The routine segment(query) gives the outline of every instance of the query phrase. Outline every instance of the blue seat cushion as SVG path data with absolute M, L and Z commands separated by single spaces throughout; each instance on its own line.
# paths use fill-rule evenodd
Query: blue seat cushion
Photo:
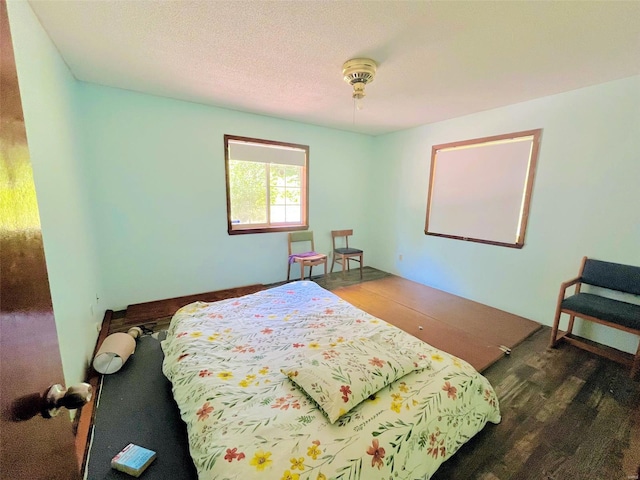
M 336 248 L 334 251 L 337 253 L 345 255 L 345 254 L 349 255 L 350 254 L 359 254 L 363 253 L 363 251 L 359 249 L 349 248 Z
M 587 293 L 579 293 L 563 300 L 561 307 L 564 310 L 569 310 L 614 323 L 633 329 L 640 330 L 640 305 L 625 302 Z

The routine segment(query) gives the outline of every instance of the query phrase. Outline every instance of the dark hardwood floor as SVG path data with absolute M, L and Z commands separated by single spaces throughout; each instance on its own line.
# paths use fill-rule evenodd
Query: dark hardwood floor
M 551 328 L 544 327 L 513 350 L 511 355 L 497 362 L 483 373 L 494 386 L 499 398 L 503 421 L 497 425 L 490 424 L 443 465 L 432 479 L 437 480 L 471 479 L 492 480 L 524 479 L 565 480 L 601 480 L 636 479 L 640 465 L 640 382 L 630 380 L 629 368 L 569 345 L 563 345 L 556 349 L 547 349 Z

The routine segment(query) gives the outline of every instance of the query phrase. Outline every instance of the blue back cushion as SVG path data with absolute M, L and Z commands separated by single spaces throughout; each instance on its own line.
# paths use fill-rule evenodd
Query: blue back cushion
M 590 259 L 587 258 L 581 279 L 585 283 L 596 286 L 628 293 L 640 295 L 640 267 L 626 265 Z

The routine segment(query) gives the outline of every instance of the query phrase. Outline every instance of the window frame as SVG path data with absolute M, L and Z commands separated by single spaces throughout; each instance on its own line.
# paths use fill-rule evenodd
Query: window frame
M 226 190 L 227 212 L 227 229 L 229 235 L 235 235 L 306 230 L 309 230 L 309 213 L 308 209 L 309 201 L 309 146 L 306 145 L 240 136 L 225 134 L 224 139 L 225 172 Z M 229 142 L 236 142 L 279 147 L 305 151 L 305 162 L 301 178 L 301 190 L 300 194 L 301 204 L 301 220 L 299 224 L 285 224 L 277 223 L 265 225 L 261 224 L 255 227 L 247 226 L 243 228 L 234 228 L 234 224 L 232 224 L 231 207 L 230 163 L 230 153 Z M 271 186 L 269 181 L 266 186 L 268 206 L 270 209 L 269 194 Z M 265 164 L 271 165 L 270 161 Z
M 519 249 L 524 247 L 533 187 L 540 145 L 542 129 L 535 129 L 432 146 L 429 187 L 428 191 L 425 227 L 424 234 L 429 235 Z M 434 210 L 442 217 L 448 207 L 443 195 L 435 195 L 437 179 L 443 177 L 444 171 L 453 172 L 453 169 L 445 169 L 443 163 L 449 160 L 438 159 L 438 153 L 460 152 L 464 161 L 490 172 L 474 154 L 480 149 L 493 147 L 522 141 L 530 143 L 528 154 L 512 158 L 504 156 L 496 157 L 524 166 L 524 179 L 507 177 L 495 181 L 497 186 L 516 186 L 512 189 L 518 194 L 514 208 L 519 207 L 519 214 L 513 233 L 511 242 L 499 237 L 492 231 L 482 231 L 474 227 L 475 233 L 470 233 L 458 218 L 467 218 L 475 212 L 480 212 L 487 204 L 482 202 L 480 197 L 468 198 L 461 205 L 465 206 L 465 215 L 449 215 L 449 218 L 454 219 L 453 226 L 446 228 L 432 226 Z M 477 178 L 472 178 L 470 173 L 461 171 L 451 177 L 456 181 L 449 180 L 449 185 L 474 185 L 481 197 L 491 197 L 493 184 L 489 183 L 483 186 L 477 182 Z M 483 212 L 488 212 L 498 218 L 495 208 L 486 208 Z M 514 183 L 517 179 L 522 183 Z M 493 177 L 499 179 L 498 174 Z M 482 218 L 481 214 L 476 217 Z

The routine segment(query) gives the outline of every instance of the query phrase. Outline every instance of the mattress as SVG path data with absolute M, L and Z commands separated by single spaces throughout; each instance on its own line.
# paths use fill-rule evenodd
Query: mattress
M 331 479 L 429 479 L 437 468 L 489 422 L 500 422 L 499 404 L 491 384 L 466 362 L 424 342 L 382 320 L 372 316 L 310 281 L 297 281 L 242 297 L 211 303 L 195 302 L 180 309 L 174 316 L 162 346 L 165 356 L 162 370 L 172 384 L 174 396 L 188 431 L 190 451 L 200 479 L 282 479 L 286 480 Z M 362 357 L 361 365 L 354 364 L 354 358 L 341 364 L 353 351 Z M 344 400 L 344 408 L 331 417 L 328 402 L 339 408 Z M 334 390 L 320 386 L 322 380 L 336 383 Z M 387 368 L 384 375 L 363 368 Z M 307 375 L 306 384 L 301 380 L 305 371 Z

